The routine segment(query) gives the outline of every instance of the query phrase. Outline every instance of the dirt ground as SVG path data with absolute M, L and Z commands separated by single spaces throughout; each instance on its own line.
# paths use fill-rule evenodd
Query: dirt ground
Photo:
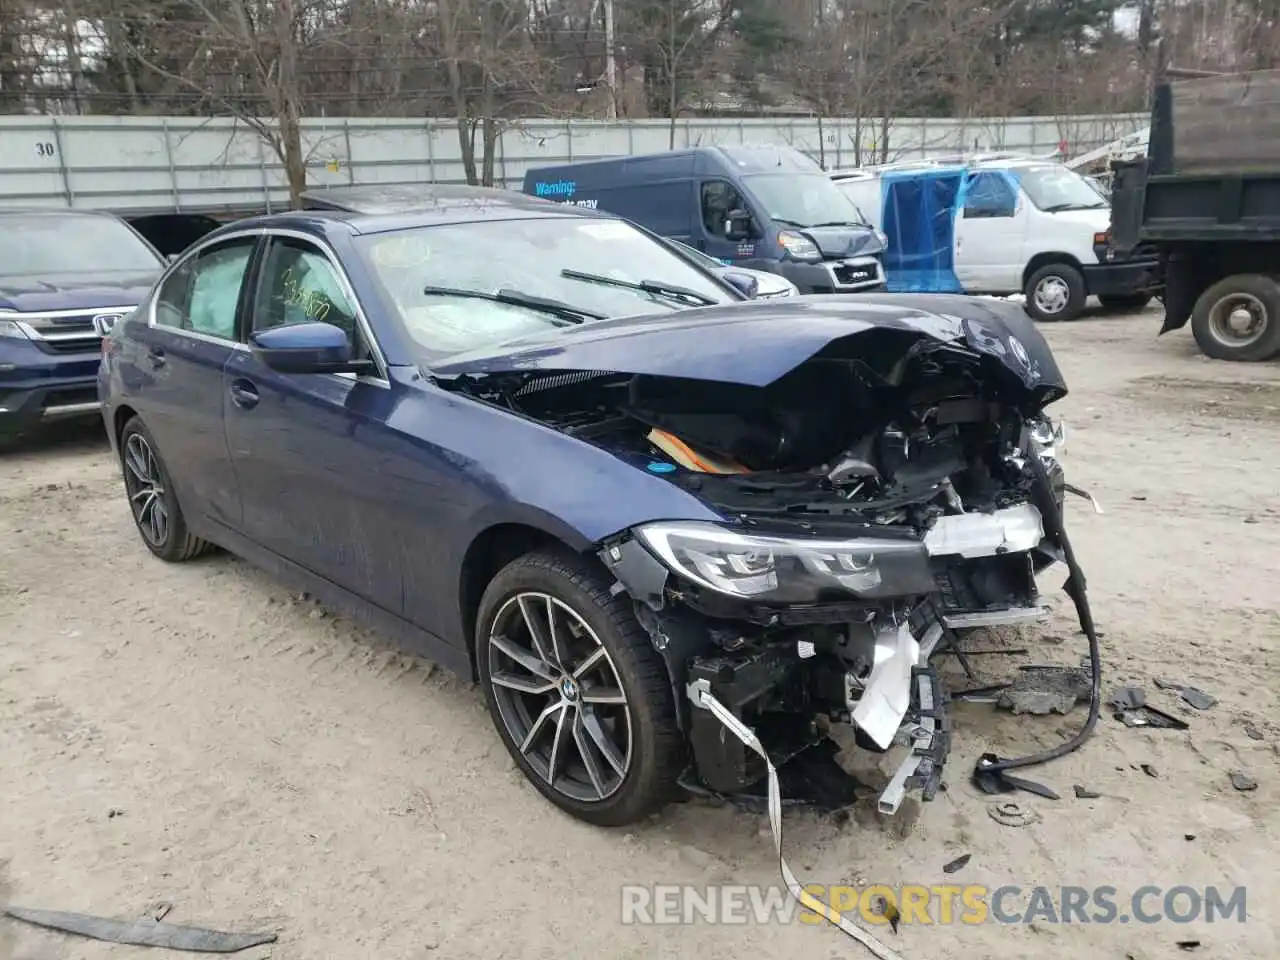
M 175 567 L 153 560 L 135 534 L 105 442 L 93 431 L 67 431 L 0 459 L 0 903 L 136 918 L 158 901 L 174 904 L 168 920 L 238 930 L 279 930 L 279 942 L 239 954 L 249 960 L 626 957 L 866 957 L 837 930 L 807 924 L 623 926 L 621 884 L 778 883 L 763 815 L 700 802 L 681 805 L 629 832 L 596 830 L 565 818 L 525 785 L 490 726 L 479 691 L 441 671 L 389 651 L 371 632 L 296 598 L 260 571 L 226 555 Z M 1100 517 L 1072 499 L 1068 517 L 1104 640 L 1105 690 L 1137 682 L 1152 702 L 1189 722 L 1189 731 L 1127 729 L 1105 712 L 1096 735 L 1078 754 L 1027 773 L 1063 794 L 1059 801 L 1016 795 L 1042 819 L 1024 827 L 997 824 L 967 775 L 981 752 L 1011 754 L 1055 743 L 1084 721 L 1083 706 L 1066 717 L 1016 717 L 986 704 L 957 704 L 947 792 L 896 823 L 859 809 L 850 819 L 796 811 L 786 815 L 788 858 L 803 882 L 1114 886 L 1123 898 L 1142 885 L 1247 886 L 1247 923 L 913 925 L 880 934 L 909 960 L 1051 957 L 1149 960 L 1196 955 L 1216 959 L 1277 957 L 1280 847 L 1280 365 L 1234 365 L 1202 359 L 1186 331 L 1156 340 L 1158 312 L 1046 328 L 1073 391 L 1056 412 L 1068 422 L 1067 471 L 1105 507 Z M 1024 662 L 1077 662 L 1084 650 L 1055 568 L 1041 584 L 1057 608 L 1050 627 L 983 643 L 1031 648 L 1029 657 L 976 657 L 981 682 L 996 682 Z M 0 919 L 0 960 L 130 958 L 165 954 L 69 938 Z M 1219 700 L 1209 711 L 1196 712 L 1153 684 L 1157 678 L 1195 685 Z M 1258 788 L 1234 790 L 1231 772 L 1247 771 Z M 973 858 L 953 876 L 941 867 L 965 852 Z M 1103 794 L 1077 800 L 1075 783 Z M 1201 941 L 1190 955 L 1177 941 Z

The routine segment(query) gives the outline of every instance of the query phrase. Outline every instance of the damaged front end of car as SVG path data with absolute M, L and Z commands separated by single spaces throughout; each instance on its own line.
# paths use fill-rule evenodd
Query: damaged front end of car
M 930 660 L 968 628 L 1045 619 L 1035 573 L 1063 557 L 1047 531 L 1045 511 L 1056 512 L 1067 487 L 1059 459 L 1063 434 L 1043 410 L 1067 392 L 1043 342 L 1028 345 L 1002 320 L 974 306 L 967 315 L 929 313 L 914 304 L 872 305 L 860 308 L 872 318 L 849 333 L 828 329 L 814 350 L 777 376 L 753 366 L 747 323 L 741 367 L 710 361 L 694 376 L 681 361 L 612 363 L 609 369 L 569 370 L 564 356 L 495 365 L 452 386 L 608 450 L 634 467 L 690 493 L 712 509 L 720 521 L 656 518 L 599 543 L 599 557 L 628 596 L 668 670 L 690 756 L 685 788 L 721 796 L 764 798 L 771 763 L 781 771 L 784 795 L 834 806 L 852 801 L 852 782 L 837 765 L 834 735 L 844 726 L 861 749 L 883 754 L 898 744 L 907 751 L 879 798 L 879 810 L 893 814 L 911 789 L 928 801 L 938 791 L 950 744 L 947 695 Z M 787 306 L 773 322 L 832 316 L 837 309 Z M 731 732 L 732 722 L 755 733 L 765 755 Z

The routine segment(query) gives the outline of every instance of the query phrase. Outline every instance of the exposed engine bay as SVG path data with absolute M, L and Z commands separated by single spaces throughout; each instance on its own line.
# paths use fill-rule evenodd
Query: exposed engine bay
M 599 556 L 634 601 L 638 617 L 667 664 L 691 755 L 686 788 L 728 797 L 761 795 L 766 765 L 700 703 L 707 692 L 758 735 L 775 766 L 802 755 L 829 761 L 808 766 L 787 792 L 829 796 L 833 805 L 847 803 L 829 736 L 833 724 L 849 724 L 860 747 L 879 753 L 904 744 L 908 753 L 879 799 L 882 812 L 895 812 L 909 788 L 930 800 L 938 789 L 950 744 L 946 694 L 929 659 L 970 627 L 1044 620 L 1034 574 L 1064 556 L 1047 532 L 1046 511 L 1056 516 L 1066 486 L 1059 460 L 1062 435 L 1042 409 L 1066 390 L 1031 390 L 1008 366 L 961 342 L 889 327 L 835 341 L 766 386 L 640 373 L 576 370 L 505 371 L 454 380 L 449 386 L 595 445 L 696 496 L 723 518 L 724 524 L 651 523 L 602 543 Z

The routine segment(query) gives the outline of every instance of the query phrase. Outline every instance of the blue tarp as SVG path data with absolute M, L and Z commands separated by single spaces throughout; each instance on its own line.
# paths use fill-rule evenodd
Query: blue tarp
M 888 248 L 884 255 L 887 290 L 894 292 L 922 292 L 959 293 L 963 291 L 955 270 L 954 256 L 956 220 L 964 205 L 969 171 L 964 167 L 938 167 L 886 173 L 881 176 L 882 228 L 888 238 Z M 1007 179 L 1016 188 L 1016 180 L 1006 171 L 990 171 Z

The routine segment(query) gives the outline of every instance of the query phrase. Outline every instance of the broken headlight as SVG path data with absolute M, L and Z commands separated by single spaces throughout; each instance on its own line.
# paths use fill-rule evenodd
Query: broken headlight
M 698 522 L 659 522 L 638 527 L 635 532 L 640 541 L 675 573 L 706 588 L 734 597 L 774 603 L 806 603 L 855 597 L 869 599 L 918 595 L 934 590 L 925 547 L 920 541 L 877 538 L 838 540 L 783 538 L 742 533 L 713 524 Z
M 1044 459 L 1059 461 L 1065 452 L 1066 440 L 1066 428 L 1062 421 L 1055 422 L 1046 416 L 1028 422 L 1028 434 L 1032 448 Z

